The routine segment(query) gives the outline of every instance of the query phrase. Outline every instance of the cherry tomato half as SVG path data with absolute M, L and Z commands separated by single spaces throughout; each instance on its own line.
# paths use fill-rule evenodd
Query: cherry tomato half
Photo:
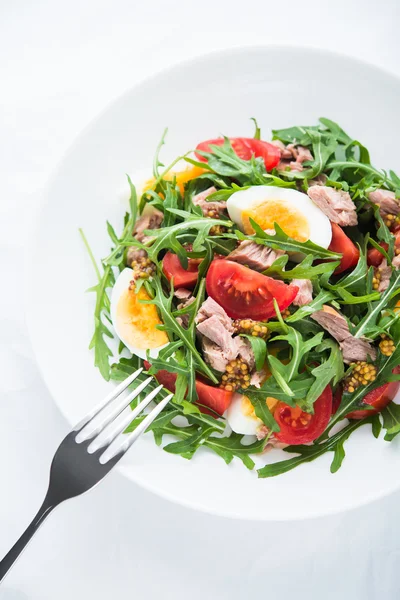
M 340 264 L 335 271 L 335 275 L 354 267 L 355 267 L 359 259 L 359 251 L 357 247 L 338 225 L 334 223 L 331 223 L 332 229 L 332 239 L 328 249 L 334 252 L 341 253 L 342 257 L 340 261 Z
M 280 427 L 280 431 L 274 434 L 275 438 L 282 443 L 293 445 L 305 444 L 313 441 L 319 437 L 325 430 L 329 422 L 332 411 L 332 390 L 328 385 L 314 404 L 314 414 L 305 413 L 298 407 L 293 408 L 282 402 L 279 402 L 274 412 L 274 417 Z
M 274 145 L 267 142 L 250 138 L 242 138 L 229 138 L 233 149 L 239 158 L 248 161 L 253 155 L 256 157 L 262 157 L 267 171 L 269 171 L 276 167 L 280 161 L 281 155 L 279 148 Z M 211 152 L 210 145 L 216 145 L 221 146 L 224 142 L 223 137 L 202 142 L 197 145 L 195 153 L 199 161 L 207 162 L 206 158 L 196 151 Z
M 197 378 L 196 381 L 196 389 L 198 396 L 199 405 L 204 405 L 199 407 L 201 411 L 215 416 L 215 413 L 222 415 L 231 403 L 233 397 L 233 393 L 220 388 L 214 387 Z M 159 383 L 169 390 L 173 392 L 175 391 L 175 384 L 177 376 L 175 373 L 171 373 L 165 370 L 159 370 L 155 376 Z M 144 361 L 145 368 L 148 370 L 152 365 L 147 361 Z M 208 411 L 202 406 L 208 407 L 212 412 Z
M 191 289 L 196 285 L 198 277 L 198 269 L 201 259 L 189 259 L 188 264 L 188 268 L 187 270 L 183 268 L 177 255 L 171 252 L 167 252 L 163 259 L 163 271 L 170 282 L 173 277 L 175 289 L 181 287 Z
M 274 297 L 282 311 L 292 303 L 298 292 L 299 287 L 287 284 L 256 272 L 244 266 L 232 261 L 219 259 L 211 262 L 206 278 L 206 287 L 208 295 L 221 305 L 231 318 L 250 318 L 256 320 L 264 320 L 276 316 L 273 301 Z

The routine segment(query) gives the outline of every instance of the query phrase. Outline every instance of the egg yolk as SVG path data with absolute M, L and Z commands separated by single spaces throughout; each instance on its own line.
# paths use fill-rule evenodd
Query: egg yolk
M 117 325 L 120 336 L 126 343 L 133 347 L 140 349 L 153 349 L 165 344 L 169 341 L 166 332 L 156 329 L 156 325 L 162 324 L 154 304 L 142 304 L 138 300 L 150 300 L 149 296 L 142 287 L 137 294 L 134 290 L 128 289 L 122 294 L 118 302 L 116 311 Z
M 255 413 L 254 408 L 251 402 L 247 396 L 243 396 L 242 401 L 242 411 L 243 415 L 251 418 L 258 419 Z M 272 412 L 278 402 L 278 400 L 272 397 L 266 397 L 266 404 L 269 410 Z
M 308 241 L 310 232 L 308 221 L 304 214 L 291 204 L 281 200 L 268 200 L 252 207 L 242 212 L 242 221 L 245 234 L 253 234 L 254 232 L 249 220 L 251 218 L 264 230 L 270 229 L 274 230 L 274 223 L 277 223 L 288 236 L 298 241 L 303 242 Z
M 193 166 L 185 170 L 176 172 L 172 171 L 168 172 L 164 177 L 165 180 L 170 181 L 175 177 L 177 186 L 182 194 L 184 191 L 184 184 L 193 179 L 198 177 L 207 170 L 203 168 L 198 166 L 193 165 Z M 150 190 L 153 186 L 155 182 L 154 177 L 145 183 L 144 188 L 144 192 Z

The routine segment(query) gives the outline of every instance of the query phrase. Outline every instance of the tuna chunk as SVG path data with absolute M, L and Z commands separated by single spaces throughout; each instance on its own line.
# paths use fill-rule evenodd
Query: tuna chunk
M 324 305 L 322 310 L 317 311 L 310 316 L 333 337 L 339 342 L 343 341 L 345 339 L 350 335 L 348 323 L 344 317 L 330 306 Z
M 366 338 L 356 338 L 350 333 L 348 324 L 345 318 L 339 313 L 331 307 L 324 305 L 322 310 L 318 311 L 309 316 L 321 325 L 332 337 L 338 341 L 343 355 L 344 362 L 349 363 L 356 361 L 375 360 L 377 355 L 376 350 Z
M 313 287 L 311 281 L 306 279 L 293 279 L 291 283 L 299 288 L 299 290 L 293 302 L 294 305 L 300 307 L 308 304 L 312 301 L 313 297 L 312 298 Z
M 396 215 L 400 213 L 400 205 L 399 201 L 395 197 L 395 193 L 391 191 L 383 189 L 378 189 L 373 192 L 369 193 L 368 199 L 379 207 L 380 214 L 384 217 L 390 214 Z
M 204 356 L 205 360 L 209 363 L 211 367 L 220 372 L 224 372 L 227 365 L 229 361 L 220 346 L 219 346 L 206 337 L 202 337 L 201 343 Z
M 133 234 L 137 240 L 143 243 L 151 239 L 151 237 L 144 234 L 144 230 L 154 229 L 158 229 L 162 222 L 164 217 L 163 213 L 157 209 L 153 209 L 152 211 L 142 215 L 136 222 L 134 227 Z
M 186 300 L 188 299 L 192 296 L 192 292 L 189 290 L 185 288 L 177 288 L 174 292 L 174 296 L 179 300 Z
M 217 201 L 215 202 L 211 201 L 207 201 L 208 196 L 217 191 L 213 186 L 194 196 L 192 200 L 194 205 L 200 207 L 202 211 L 204 216 L 216 218 L 222 213 L 225 212 L 227 206 L 225 201 Z
M 232 337 L 232 333 L 227 328 L 217 315 L 213 315 L 197 324 L 197 331 L 221 347 L 228 359 L 231 360 L 237 355 L 237 349 Z
M 312 186 L 318 185 L 319 186 L 325 186 L 328 178 L 327 177 L 325 174 L 321 173 L 313 179 L 309 180 L 308 184 L 309 184 L 310 188 Z
M 303 146 L 293 144 L 289 144 L 286 146 L 281 142 L 274 141 L 273 143 L 281 150 L 281 160 L 276 169 L 283 171 L 288 169 L 291 171 L 303 171 L 303 162 L 315 160 L 309 149 Z
M 274 250 L 266 246 L 258 244 L 250 240 L 246 240 L 241 242 L 238 248 L 237 248 L 227 256 L 227 259 L 242 264 L 246 265 L 251 268 L 258 271 L 262 271 L 271 266 L 278 257 L 284 254 L 284 252 L 280 250 Z
M 205 358 L 210 365 L 217 370 L 224 371 L 227 363 L 239 356 L 248 364 L 250 371 L 254 368 L 255 360 L 250 343 L 246 340 L 239 336 L 232 337 L 235 332 L 232 322 L 222 307 L 210 297 L 202 304 L 198 313 L 195 318 L 197 325 L 197 331 L 201 337 L 201 341 Z
M 332 222 L 342 226 L 352 226 L 357 225 L 358 221 L 357 217 L 356 208 L 348 192 L 337 190 L 331 187 L 315 185 L 308 188 L 307 194 L 313 201 Z
M 393 266 L 397 271 L 400 267 L 400 255 L 397 255 L 393 258 L 392 263 Z
M 229 332 L 233 334 L 235 330 L 232 324 L 232 321 L 223 308 L 215 301 L 209 296 L 203 303 L 200 308 L 198 313 L 196 316 L 195 321 L 198 325 L 203 322 L 212 316 L 217 316 L 220 321 Z
M 279 140 L 273 140 L 271 143 L 277 147 L 281 150 L 281 158 L 284 160 L 291 160 L 293 157 L 292 152 L 286 147 L 284 143 Z
M 349 363 L 359 361 L 365 361 L 369 359 L 373 361 L 375 360 L 377 356 L 376 349 L 372 347 L 370 343 L 367 339 L 363 338 L 355 338 L 351 336 L 339 343 L 343 356 L 344 362 Z
M 392 268 L 387 263 L 387 259 L 383 258 L 382 262 L 378 268 L 380 276 L 378 291 L 382 293 L 389 287 L 390 280 L 392 273 Z

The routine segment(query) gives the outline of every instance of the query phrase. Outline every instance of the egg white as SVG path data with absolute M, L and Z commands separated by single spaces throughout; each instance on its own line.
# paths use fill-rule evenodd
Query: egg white
M 141 358 L 146 359 L 146 350 L 142 348 L 137 348 L 127 341 L 118 323 L 117 312 L 118 303 L 122 295 L 129 287 L 130 283 L 133 278 L 133 270 L 130 268 L 125 268 L 120 274 L 117 279 L 112 290 L 110 311 L 112 323 L 117 336 L 126 346 L 132 353 Z M 160 350 L 169 344 L 165 344 L 156 348 L 150 349 L 150 357 L 157 357 Z
M 268 201 L 282 201 L 290 205 L 304 216 L 307 221 L 309 229 L 309 240 L 322 247 L 327 249 L 330 244 L 332 236 L 331 224 L 328 218 L 305 193 L 300 192 L 294 189 L 282 188 L 274 186 L 252 186 L 247 189 L 233 193 L 227 201 L 227 207 L 230 218 L 243 230 L 243 219 L 242 214 L 244 210 L 248 210 Z
M 263 423 L 258 417 L 246 414 L 244 409 L 246 405 L 244 406 L 245 396 L 236 392 L 233 397 L 230 405 L 226 411 L 225 416 L 230 427 L 236 433 L 248 435 L 256 435 L 257 431 Z

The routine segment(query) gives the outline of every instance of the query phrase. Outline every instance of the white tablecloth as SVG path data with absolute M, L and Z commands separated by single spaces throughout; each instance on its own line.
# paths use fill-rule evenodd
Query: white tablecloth
M 285 43 L 323 47 L 354 55 L 400 74 L 399 0 L 338 0 L 334 2 L 287 0 L 281 3 L 259 0 L 248 3 L 233 0 L 103 1 L 4 0 L 0 4 L 0 168 L 1 179 L 0 248 L 1 281 L 0 340 L 0 556 L 5 553 L 39 507 L 46 486 L 49 463 L 54 450 L 68 428 L 45 387 L 35 364 L 24 321 L 23 307 L 26 290 L 23 263 L 28 252 L 27 235 L 39 192 L 64 152 L 83 127 L 112 100 L 136 82 L 160 68 L 205 51 L 244 44 Z M 252 596 L 306 599 L 392 600 L 399 597 L 400 535 L 399 494 L 347 514 L 307 522 L 259 524 L 222 519 L 174 506 L 114 474 L 92 493 L 64 505 L 49 519 L 0 589 L 0 599 L 64 600 L 134 598 L 246 600 Z M 63 344 L 62 323 L 58 343 Z M 40 264 L 31 264 L 30 269 L 40 269 Z

